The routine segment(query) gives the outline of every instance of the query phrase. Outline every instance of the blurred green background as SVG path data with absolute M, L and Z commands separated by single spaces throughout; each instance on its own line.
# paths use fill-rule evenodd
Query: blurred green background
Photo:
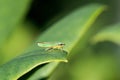
M 49 28 L 49 26 L 53 24 L 60 19 L 70 13 L 77 8 L 80 7 L 93 3 L 98 3 L 106 5 L 107 7 L 106 11 L 100 15 L 96 22 L 92 25 L 98 27 L 92 31 L 94 32 L 93 36 L 94 35 L 109 25 L 112 25 L 120 22 L 120 4 L 119 6 L 120 1 L 118 0 L 22 0 L 18 1 L 12 0 L 0 0 L 0 65 L 4 64 L 19 55 L 27 49 L 37 38 L 40 34 Z M 79 54 L 70 55 L 68 64 L 64 63 L 63 63 L 58 67 L 50 78 L 52 80 L 103 80 L 120 80 L 120 71 L 119 73 L 120 67 L 120 58 L 119 60 L 120 52 L 120 44 L 110 41 L 105 40 L 107 41 L 103 41 L 92 44 L 92 42 L 88 41 L 88 42 L 85 48 L 84 48 L 78 52 Z M 119 38 L 120 34 L 118 30 L 118 33 L 115 31 Z M 120 41 L 117 42 L 120 43 Z

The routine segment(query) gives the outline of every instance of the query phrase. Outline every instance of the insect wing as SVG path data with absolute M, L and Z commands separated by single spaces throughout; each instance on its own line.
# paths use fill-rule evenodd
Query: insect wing
M 39 42 L 37 43 L 39 47 L 50 47 L 55 46 L 51 43 L 47 42 Z

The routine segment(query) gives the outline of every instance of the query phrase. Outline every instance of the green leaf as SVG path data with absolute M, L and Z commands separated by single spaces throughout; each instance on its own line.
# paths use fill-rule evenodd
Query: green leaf
M 59 64 L 57 62 L 53 62 L 51 63 L 50 63 L 38 70 L 32 75 L 27 79 L 30 80 L 39 80 L 41 78 L 45 78 L 49 76 L 47 75 L 50 75 L 57 66 Z M 44 74 L 44 72 L 45 72 L 45 73 Z M 39 76 L 39 74 L 40 74 L 40 75 Z
M 84 37 L 84 36 L 89 30 L 92 26 L 91 26 L 96 19 L 98 15 L 100 15 L 101 12 L 105 10 L 103 9 L 106 9 L 106 6 L 103 6 L 99 4 L 93 4 L 80 8 L 79 8 L 68 15 L 56 23 L 54 24 L 47 30 L 41 35 L 40 36 L 36 42 L 59 42 L 59 41 L 64 43 L 66 44 L 64 49 L 68 51 L 69 52 L 71 51 L 73 47 L 75 47 L 77 43 L 80 39 Z M 39 48 L 35 45 L 33 45 L 29 50 L 31 51 Z
M 5 42 L 7 37 L 8 37 L 11 32 L 18 23 L 20 23 L 20 22 L 23 18 L 24 17 L 26 12 L 28 8 L 28 6 L 31 1 L 29 0 L 0 0 L 0 45 L 4 43 L 2 42 Z
M 31 70 L 37 66 L 41 64 L 42 64 L 55 61 L 62 61 L 67 62 L 66 58 L 67 54 L 66 52 L 58 50 L 49 52 L 50 51 L 46 51 L 43 49 L 39 49 L 39 50 L 31 52 L 30 51 L 28 55 L 28 53 L 20 56 L 14 59 L 6 64 L 2 65 L 0 68 L 0 76 L 1 80 L 16 80 L 24 74 Z
M 64 43 L 67 45 L 63 48 L 68 52 L 71 52 L 72 49 L 76 47 L 79 43 L 79 42 L 83 37 L 84 39 L 84 37 L 91 27 L 91 26 L 97 17 L 106 7 L 101 5 L 95 4 L 91 5 L 90 5 L 80 8 L 79 8 L 72 13 L 62 19 L 55 24 L 52 25 L 51 28 L 50 28 L 45 32 L 41 35 L 40 36 L 38 40 L 36 41 L 39 42 L 45 42 L 43 41 L 52 42 L 56 41 L 60 42 L 59 41 Z M 38 48 L 34 45 L 28 50 L 31 51 L 36 49 Z M 39 70 L 42 71 L 38 73 L 40 74 L 41 73 L 44 73 L 44 69 L 43 71 Z M 44 77 L 39 76 L 39 79 L 41 79 Z M 82 44 L 81 46 L 83 46 Z M 53 65 L 52 67 L 54 67 Z M 49 74 L 48 75 L 49 77 Z
M 41 64 L 54 61 L 66 61 L 66 53 L 71 51 L 78 43 L 83 37 L 84 39 L 85 34 L 88 32 L 91 27 L 91 26 L 97 17 L 105 8 L 105 6 L 97 4 L 93 4 L 80 8 L 78 8 L 78 9 L 71 13 L 67 16 L 59 21 L 55 24 L 54 24 L 47 30 L 41 35 L 40 36 L 36 42 L 52 42 L 56 41 L 59 42 L 59 41 L 64 43 L 67 45 L 64 48 L 65 51 L 63 51 L 57 50 L 59 51 L 54 50 L 50 52 L 48 50 L 47 52 L 41 48 L 38 47 L 37 44 L 34 44 L 25 52 L 29 54 L 26 54 L 22 56 L 24 57 L 19 57 L 13 60 L 8 63 L 7 63 L 0 68 L 0 76 L 3 80 L 6 79 L 15 80 L 22 76 L 23 75 L 28 72 L 32 69 Z M 49 76 L 53 69 L 57 65 L 51 65 L 51 68 L 48 68 L 47 72 L 45 76 Z M 43 72 L 47 69 L 46 68 L 42 69 L 41 67 L 42 70 L 38 73 L 45 73 Z M 45 77 L 41 76 L 38 78 L 41 79 Z M 42 66 L 44 67 L 48 66 L 47 64 L 46 66 Z M 54 63 L 57 64 L 59 63 Z M 68 52 L 65 52 L 66 51 Z
M 102 30 L 96 34 L 93 38 L 92 43 L 94 43 L 94 44 L 99 42 L 108 41 L 115 43 L 119 45 L 120 45 L 120 23 L 116 24 L 115 24 L 107 27 Z

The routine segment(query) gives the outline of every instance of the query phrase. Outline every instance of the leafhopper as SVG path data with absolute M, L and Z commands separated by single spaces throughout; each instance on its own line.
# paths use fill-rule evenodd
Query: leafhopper
M 39 42 L 36 44 L 40 47 L 47 48 L 45 50 L 49 51 L 47 50 L 53 50 L 58 49 L 59 51 L 59 49 L 62 50 L 64 49 L 62 48 L 66 45 L 64 43 L 60 42 Z

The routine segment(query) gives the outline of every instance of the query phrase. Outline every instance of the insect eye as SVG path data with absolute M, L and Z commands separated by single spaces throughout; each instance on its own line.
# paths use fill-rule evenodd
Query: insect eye
M 59 43 L 58 45 L 62 46 L 66 45 L 64 43 Z

